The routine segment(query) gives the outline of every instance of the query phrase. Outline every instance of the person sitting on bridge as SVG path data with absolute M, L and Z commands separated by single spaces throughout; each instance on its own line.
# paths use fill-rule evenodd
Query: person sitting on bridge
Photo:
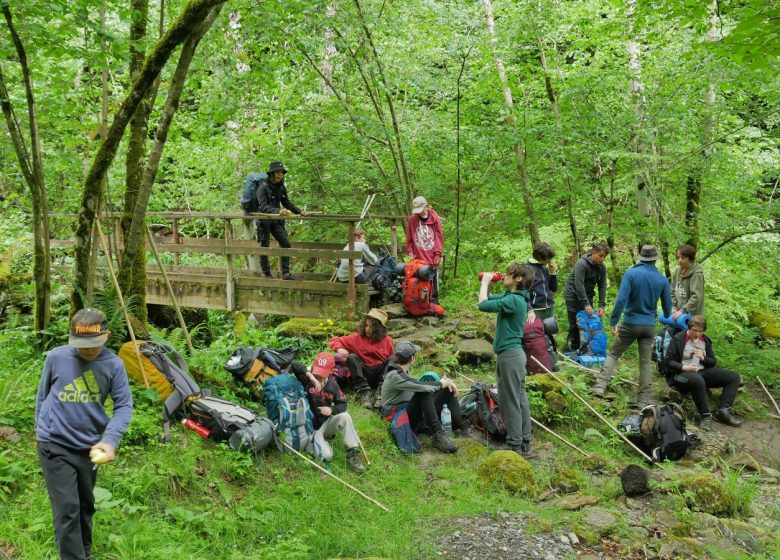
M 278 214 L 283 217 L 293 214 L 307 216 L 306 211 L 300 209 L 289 199 L 284 182 L 284 177 L 287 171 L 281 162 L 275 161 L 270 164 L 267 172 L 268 178 L 262 181 L 258 187 L 256 193 L 258 212 L 265 214 Z M 262 219 L 256 221 L 257 237 L 261 247 L 269 247 L 271 234 L 276 239 L 281 248 L 290 248 L 290 244 L 285 227 L 285 220 Z M 295 280 L 290 271 L 290 256 L 282 256 L 280 259 L 282 276 L 283 280 Z M 262 272 L 266 278 L 272 278 L 268 255 L 261 255 L 260 260 Z
M 388 316 L 386 312 L 380 309 L 372 308 L 363 318 L 358 327 L 358 332 L 346 336 L 331 338 L 328 343 L 330 348 L 346 358 L 348 368 L 351 375 L 351 382 L 360 399 L 361 405 L 368 408 L 381 406 L 381 400 L 378 393 L 374 398 L 370 390 L 377 390 L 381 387 L 385 372 L 394 353 L 393 339 L 387 335 L 387 326 Z
M 365 242 L 366 236 L 365 231 L 357 227 L 353 232 L 354 250 L 363 252 L 363 257 L 354 260 L 354 275 L 356 284 L 366 284 L 370 283 L 376 274 L 379 262 L 379 258 L 371 252 L 369 245 Z M 341 259 L 339 267 L 336 274 L 337 278 L 340 282 L 349 282 L 349 259 Z M 349 251 L 349 243 L 342 250 Z

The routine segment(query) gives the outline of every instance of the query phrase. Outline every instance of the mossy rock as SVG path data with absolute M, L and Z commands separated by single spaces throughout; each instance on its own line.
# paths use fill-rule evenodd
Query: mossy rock
M 600 535 L 596 532 L 591 529 L 586 525 L 582 524 L 577 524 L 573 526 L 573 531 L 576 535 L 580 541 L 586 545 L 591 546 L 597 545 L 600 539 Z
M 771 338 L 780 339 L 780 320 L 770 313 L 763 311 L 752 311 L 749 316 L 750 324 L 760 329 L 761 335 L 767 338 Z
M 536 495 L 537 491 L 536 483 L 533 471 L 528 462 L 515 452 L 504 450 L 492 452 L 477 468 L 477 474 L 481 481 L 488 484 L 502 485 L 511 492 L 532 497 Z
M 459 450 L 464 456 L 464 460 L 469 463 L 475 463 L 480 461 L 490 454 L 490 449 L 483 444 L 476 440 L 468 438 L 458 439 Z
M 613 466 L 609 460 L 605 456 L 593 454 L 591 454 L 586 457 L 578 457 L 579 463 L 588 471 L 595 474 L 604 473 L 613 470 Z
M 352 332 L 342 324 L 329 319 L 293 318 L 279 325 L 276 330 L 278 335 L 293 337 L 308 337 L 317 340 L 325 340 L 337 336 L 342 336 Z
M 545 395 L 549 393 L 555 393 L 560 395 L 563 386 L 550 375 L 546 373 L 536 374 L 528 376 L 526 381 L 527 387 L 533 390 L 538 391 Z
M 551 473 L 550 482 L 551 486 L 566 493 L 571 493 L 580 490 L 583 486 L 585 481 L 583 476 L 580 472 L 573 468 L 568 466 L 559 466 Z
M 683 495 L 689 508 L 714 515 L 731 513 L 734 508 L 734 500 L 723 481 L 711 473 L 703 471 L 694 471 L 683 474 L 681 478 Z

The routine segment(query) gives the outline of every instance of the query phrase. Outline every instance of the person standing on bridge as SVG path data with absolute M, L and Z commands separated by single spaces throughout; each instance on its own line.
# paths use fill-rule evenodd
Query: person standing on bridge
M 300 209 L 289 199 L 284 182 L 284 177 L 287 171 L 281 162 L 275 161 L 270 164 L 267 173 L 267 179 L 262 180 L 257 188 L 256 193 L 258 212 L 266 214 L 278 214 L 283 217 L 293 214 L 307 216 L 306 211 Z M 271 234 L 275 238 L 281 248 L 290 248 L 290 244 L 287 234 L 284 220 L 262 219 L 256 221 L 257 237 L 261 247 L 269 247 Z M 290 271 L 290 256 L 284 256 L 280 258 L 282 276 L 283 280 L 295 280 Z M 266 278 L 272 278 L 268 255 L 261 255 L 260 260 L 262 272 Z

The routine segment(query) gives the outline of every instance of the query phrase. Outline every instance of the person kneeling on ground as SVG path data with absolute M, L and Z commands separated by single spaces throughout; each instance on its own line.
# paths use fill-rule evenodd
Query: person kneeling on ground
M 322 458 L 328 462 L 332 457 L 332 449 L 327 441 L 333 438 L 337 432 L 341 433 L 347 452 L 347 463 L 349 468 L 355 472 L 363 474 L 366 470 L 361 460 L 359 447 L 360 443 L 350 415 L 347 411 L 347 401 L 336 381 L 329 377 L 335 366 L 335 356 L 328 352 L 321 352 L 316 357 L 312 367 L 303 374 L 296 371 L 296 376 L 304 387 L 314 417 L 313 422 L 316 430 L 315 441 L 323 449 Z
M 444 431 L 440 421 L 440 415 L 443 405 L 447 405 L 451 412 L 453 430 L 468 432 L 468 424 L 463 418 L 457 396 L 458 390 L 454 383 L 445 377 L 439 381 L 429 382 L 422 382 L 410 375 L 409 370 L 414 365 L 416 353 L 420 350 L 420 347 L 408 341 L 399 341 L 395 348 L 395 360 L 387 369 L 381 391 L 383 416 L 390 416 L 393 406 L 405 404 L 411 428 L 416 434 L 426 431 L 432 433 L 432 446 L 447 453 L 454 453 L 458 449 L 454 442 Z
M 331 338 L 328 343 L 330 349 L 345 357 L 351 376 L 351 382 L 360 399 L 361 405 L 367 408 L 382 406 L 379 394 L 374 398 L 370 390 L 380 388 L 388 365 L 393 355 L 393 339 L 387 335 L 387 325 L 388 317 L 386 312 L 380 309 L 372 308 L 364 317 L 358 328 L 358 332 L 346 336 Z
M 664 358 L 664 369 L 668 384 L 683 392 L 690 393 L 701 417 L 700 428 L 710 432 L 712 415 L 710 411 L 707 390 L 714 387 L 723 387 L 720 399 L 720 408 L 713 414 L 716 420 L 730 426 L 740 426 L 742 422 L 734 418 L 731 409 L 740 384 L 740 375 L 736 372 L 716 367 L 716 359 L 712 347 L 712 342 L 704 333 L 706 329 L 706 319 L 699 314 L 689 320 L 687 331 L 678 332 L 670 342 Z
M 377 272 L 379 263 L 379 259 L 375 254 L 371 252 L 369 245 L 365 242 L 366 236 L 365 231 L 357 227 L 353 233 L 353 242 L 354 251 L 362 251 L 362 258 L 354 259 L 354 276 L 356 284 L 370 284 Z M 336 274 L 337 278 L 340 282 L 349 282 L 349 259 L 341 259 L 339 267 Z M 342 249 L 345 251 L 349 250 L 349 243 Z

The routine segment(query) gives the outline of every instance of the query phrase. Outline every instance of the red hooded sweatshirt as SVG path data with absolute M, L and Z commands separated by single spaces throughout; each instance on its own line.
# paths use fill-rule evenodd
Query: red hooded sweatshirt
M 426 219 L 422 219 L 420 214 L 413 214 L 409 217 L 406 228 L 406 248 L 407 254 L 415 258 L 423 260 L 430 264 L 436 260 L 441 258 L 443 246 L 443 235 L 441 221 L 436 212 L 432 209 L 428 209 L 428 215 Z

